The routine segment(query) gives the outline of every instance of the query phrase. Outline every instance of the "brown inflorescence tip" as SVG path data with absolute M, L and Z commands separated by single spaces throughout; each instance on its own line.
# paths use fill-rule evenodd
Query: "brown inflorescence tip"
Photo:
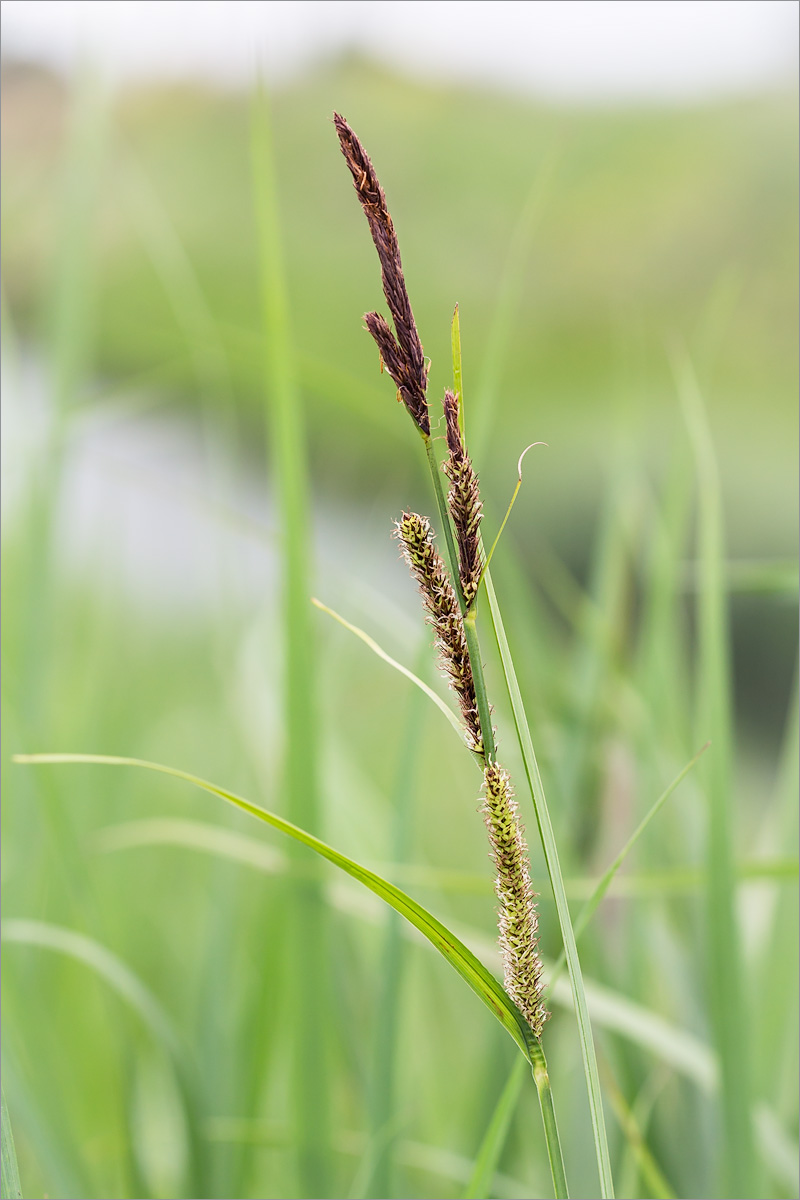
M 443 468 L 451 483 L 447 499 L 457 539 L 459 558 L 459 571 L 462 590 L 467 607 L 473 603 L 478 590 L 482 568 L 479 526 L 483 516 L 478 479 L 466 450 L 459 422 L 459 400 L 457 395 L 448 390 L 444 396 L 443 404 L 446 424 L 446 438 L 448 453 Z
M 472 672 L 459 604 L 442 559 L 433 542 L 433 534 L 428 519 L 406 511 L 396 525 L 396 534 L 401 543 L 404 557 L 417 581 L 430 622 L 434 630 L 442 668 L 458 698 L 465 726 L 467 743 L 473 752 L 482 755 L 484 750 Z
M 430 422 L 426 398 L 427 370 L 422 347 L 405 285 L 398 243 L 384 193 L 371 162 L 355 133 L 342 116 L 334 112 L 334 121 L 342 151 L 353 178 L 355 189 L 367 219 L 380 262 L 383 290 L 395 327 L 395 336 L 384 319 L 373 313 L 366 314 L 367 327 L 378 345 L 387 370 L 394 381 L 413 420 L 424 434 L 430 435 Z M 385 348 L 391 344 L 390 354 Z
M 482 809 L 491 847 L 491 856 L 496 869 L 495 890 L 499 903 L 498 923 L 500 944 L 504 962 L 504 987 L 525 1017 L 538 1039 L 548 1015 L 542 997 L 542 964 L 538 949 L 538 921 L 530 875 L 528 849 L 518 809 L 508 774 L 499 764 L 493 762 L 486 765 L 484 773 L 484 787 L 485 797 Z

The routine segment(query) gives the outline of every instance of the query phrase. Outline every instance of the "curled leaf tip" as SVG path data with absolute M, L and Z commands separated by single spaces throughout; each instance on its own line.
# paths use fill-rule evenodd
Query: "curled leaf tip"
M 518 465 L 517 469 L 520 482 L 522 478 L 522 462 L 529 450 L 536 446 L 548 446 L 549 444 L 543 441 L 537 441 L 532 443 L 525 448 L 518 459 Z

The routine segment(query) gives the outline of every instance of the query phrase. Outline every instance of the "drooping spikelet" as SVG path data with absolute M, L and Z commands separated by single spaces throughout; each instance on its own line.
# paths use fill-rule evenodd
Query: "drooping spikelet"
M 487 763 L 484 772 L 485 799 L 481 809 L 486 823 L 496 873 L 495 890 L 499 903 L 498 925 L 500 942 L 504 963 L 504 987 L 528 1021 L 535 1035 L 539 1037 L 548 1014 L 541 997 L 542 985 L 542 966 L 538 951 L 538 921 L 530 877 L 528 849 L 508 773 L 496 763 Z
M 457 538 L 461 586 L 467 606 L 471 605 L 477 593 L 481 572 L 481 560 L 479 528 L 482 517 L 482 503 L 480 497 L 478 479 L 466 450 L 459 422 L 459 401 L 456 395 L 449 390 L 445 392 L 443 404 L 446 421 L 446 439 L 449 453 L 443 467 L 451 483 L 447 499 Z
M 426 395 L 427 371 L 422 347 L 405 285 L 398 243 L 384 193 L 371 162 L 359 140 L 343 117 L 334 112 L 334 121 L 342 151 L 353 178 L 356 191 L 367 219 L 380 262 L 383 290 L 395 327 L 394 334 L 384 318 L 377 313 L 366 313 L 366 326 L 379 347 L 383 362 L 412 418 L 423 433 L 429 436 L 430 424 Z
M 473 677 L 459 604 L 442 559 L 433 542 L 433 534 L 428 519 L 417 514 L 406 512 L 396 524 L 396 532 L 402 546 L 404 556 L 417 581 L 436 636 L 436 643 L 442 667 L 458 698 L 466 730 L 467 745 L 479 755 L 484 753 Z

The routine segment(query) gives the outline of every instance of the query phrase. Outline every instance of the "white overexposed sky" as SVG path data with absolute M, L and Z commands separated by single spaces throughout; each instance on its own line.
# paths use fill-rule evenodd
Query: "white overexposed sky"
M 557 99 L 613 101 L 683 100 L 771 88 L 796 79 L 798 67 L 798 0 L 509 0 L 416 0 L 2 0 L 3 53 L 41 60 L 67 71 L 86 60 L 102 67 L 112 81 L 160 76 L 199 76 L 228 84 L 247 83 L 257 67 L 278 80 L 343 51 L 358 51 L 411 75 L 485 83 Z

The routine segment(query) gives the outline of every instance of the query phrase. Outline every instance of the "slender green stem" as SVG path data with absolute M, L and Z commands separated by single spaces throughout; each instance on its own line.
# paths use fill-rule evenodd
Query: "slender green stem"
M 722 496 L 716 455 L 700 386 L 687 351 L 677 344 L 672 352 L 672 368 L 695 461 L 697 489 L 697 545 L 699 584 L 697 603 L 697 731 L 711 738 L 715 749 L 701 767 L 701 781 L 706 791 L 709 823 L 706 849 L 708 868 L 708 980 L 711 1020 L 720 1060 L 723 1085 L 721 1091 L 724 1144 L 721 1166 L 723 1188 L 727 1193 L 749 1198 L 760 1194 L 750 1098 L 752 1094 L 751 1039 L 741 1033 L 748 1028 L 746 978 L 742 958 L 741 931 L 736 908 L 736 882 L 734 866 L 734 818 L 736 799 L 731 779 L 735 760 L 730 671 L 730 629 L 723 571 L 725 553 Z
M 382 957 L 380 998 L 378 1008 L 381 1018 L 376 1027 L 373 1053 L 370 1095 L 370 1138 L 361 1188 L 350 1193 L 362 1197 L 392 1195 L 393 1162 L 397 1138 L 397 1118 L 395 1113 L 398 1035 L 401 1013 L 400 998 L 405 954 L 402 938 L 402 919 L 396 911 L 388 910 Z M 397 863 L 405 862 L 409 856 L 412 840 L 414 781 L 427 710 L 419 690 L 412 689 L 406 723 L 393 791 L 394 822 L 392 860 Z M 423 669 L 423 652 L 428 648 L 423 644 L 420 648 L 418 667 Z
M 422 434 L 424 444 L 443 532 L 448 563 L 461 609 L 462 615 L 467 611 L 460 583 L 459 560 L 453 536 L 450 519 L 441 479 L 441 473 L 433 446 L 432 440 L 429 436 Z
M 518 738 L 536 816 L 560 926 L 574 1000 L 591 1113 L 602 1199 L 610 1200 L 614 1195 L 609 1153 L 596 1058 L 582 975 L 553 828 L 516 674 L 491 576 L 488 571 L 485 576 L 485 585 Z
M 2 1146 L 1 1151 L 2 1173 L 2 1196 L 14 1200 L 21 1198 L 22 1194 L 12 1129 L 8 1114 L 4 1092 L 3 1091 L 1 1104 L 2 1110 Z
M 614 1197 L 613 1182 L 596 1057 L 582 976 L 553 828 L 516 674 L 490 572 L 485 568 L 482 576 L 515 724 L 554 897 L 573 994 L 584 1067 L 602 1197 L 606 1200 Z M 446 519 L 447 511 L 432 448 L 426 447 L 437 498 L 447 532 L 448 547 L 452 547 L 452 539 Z M 462 380 L 460 350 L 460 339 L 453 338 L 454 376 Z M 482 663 L 472 663 L 475 679 L 483 681 Z M 451 561 L 458 565 L 453 547 Z
M 536 1040 L 531 1047 L 531 1060 L 532 1072 L 538 1095 L 556 1200 L 563 1200 L 569 1196 L 552 1094 L 546 1060 L 540 1041 Z
M 486 689 L 477 631 L 475 610 L 474 605 L 464 620 L 464 629 L 473 677 L 480 724 L 485 753 L 486 761 L 494 761 L 496 757 L 496 749 L 490 709 Z
M 477 614 L 475 604 L 468 610 L 461 590 L 458 560 L 440 474 L 430 438 L 424 437 L 426 451 L 443 529 L 447 556 L 464 618 L 464 627 L 487 762 L 495 759 L 496 751 L 476 626 Z M 541 1042 L 531 1038 L 531 1063 L 538 1094 L 556 1199 L 569 1196 L 547 1067 Z M 606 1181 L 601 1165 L 601 1180 L 603 1184 L 603 1197 L 613 1195 L 610 1183 L 610 1167 Z M 490 575 L 484 573 L 490 598 L 494 598 Z M 552 830 L 550 830 L 550 841 L 555 848 Z M 563 885 L 559 871 L 559 881 L 563 895 Z
M 288 813 L 308 830 L 319 828 L 320 798 L 317 746 L 315 658 L 309 608 L 311 556 L 310 502 L 303 407 L 297 385 L 267 95 L 261 87 L 254 96 L 252 128 L 252 162 L 255 211 L 258 219 L 259 270 L 262 296 L 264 395 L 268 400 L 267 414 L 283 537 L 283 622 L 285 651 L 284 702 L 286 737 L 285 787 Z M 306 1195 L 325 1196 L 331 1187 L 328 1156 L 330 1117 L 326 1062 L 327 994 L 325 907 L 318 880 L 294 878 L 291 885 L 291 918 L 295 926 L 288 942 L 295 993 L 293 1001 L 295 1018 L 294 1071 L 298 1177 Z

